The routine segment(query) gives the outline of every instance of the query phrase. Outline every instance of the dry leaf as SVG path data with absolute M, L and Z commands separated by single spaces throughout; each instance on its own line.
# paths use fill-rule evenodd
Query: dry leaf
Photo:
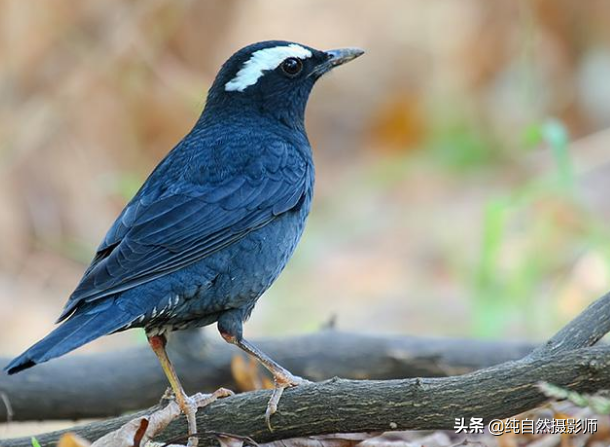
M 249 357 L 245 357 L 241 355 L 234 355 L 231 361 L 231 370 L 233 377 L 237 384 L 240 391 L 250 391 L 265 388 L 273 388 L 273 383 L 264 377 L 261 377 L 261 374 L 258 363 L 254 358 Z M 267 386 L 269 382 L 272 386 Z
M 66 433 L 60 438 L 58 442 L 57 447 L 87 447 L 91 446 L 91 443 L 75 434 L 71 433 Z

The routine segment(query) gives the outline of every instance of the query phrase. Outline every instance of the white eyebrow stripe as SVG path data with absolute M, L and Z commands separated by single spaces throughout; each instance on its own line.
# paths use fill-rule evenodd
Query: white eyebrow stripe
M 287 58 L 294 57 L 301 59 L 312 57 L 311 51 L 296 44 L 292 44 L 285 46 L 279 46 L 255 51 L 249 59 L 238 72 L 234 78 L 225 84 L 225 91 L 237 91 L 241 92 L 249 86 L 255 84 L 265 71 L 272 70 L 278 67 L 281 62 Z

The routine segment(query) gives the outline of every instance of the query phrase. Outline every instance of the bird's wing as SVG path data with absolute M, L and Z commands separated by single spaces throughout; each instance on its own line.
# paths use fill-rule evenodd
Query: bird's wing
M 307 191 L 312 167 L 300 157 L 287 157 L 276 150 L 277 162 L 265 166 L 257 165 L 255 174 L 242 173 L 230 176 L 220 182 L 185 187 L 160 196 L 152 200 L 145 195 L 140 198 L 136 197 L 125 209 L 111 228 L 78 286 L 71 296 L 59 320 L 67 318 L 80 302 L 96 300 L 134 287 L 185 267 L 239 240 L 252 230 L 262 227 L 279 215 L 297 207 Z

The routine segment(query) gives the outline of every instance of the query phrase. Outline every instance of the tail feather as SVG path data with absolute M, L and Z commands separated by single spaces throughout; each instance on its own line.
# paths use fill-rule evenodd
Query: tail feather
M 9 374 L 13 374 L 67 353 L 89 342 L 123 328 L 134 320 L 133 316 L 120 309 L 111 307 L 97 313 L 85 312 L 76 314 L 62 324 L 41 340 L 12 361 L 4 368 Z

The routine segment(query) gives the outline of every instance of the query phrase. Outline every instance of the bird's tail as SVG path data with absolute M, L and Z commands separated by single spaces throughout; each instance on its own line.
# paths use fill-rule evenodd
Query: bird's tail
M 114 332 L 126 326 L 134 320 L 133 316 L 119 308 L 111 306 L 101 311 L 78 312 L 41 340 L 12 361 L 4 368 L 10 375 L 60 356 L 104 335 Z

